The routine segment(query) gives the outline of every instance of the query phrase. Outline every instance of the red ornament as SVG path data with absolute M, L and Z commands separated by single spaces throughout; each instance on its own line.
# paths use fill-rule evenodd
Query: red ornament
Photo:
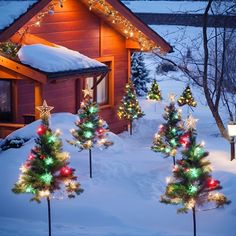
M 64 177 L 66 177 L 72 174 L 73 170 L 69 167 L 67 166 L 65 166 L 61 168 L 60 171 L 60 175 Z
M 28 161 L 26 161 L 25 166 L 28 170 L 31 166 L 31 163 Z
M 31 152 L 28 157 L 29 162 L 30 161 L 34 159 L 35 157 Z
M 101 127 L 97 129 L 97 131 L 98 135 L 102 135 L 104 133 L 104 129 Z
M 190 143 L 189 140 L 190 136 L 188 132 L 186 133 L 181 136 L 180 135 L 179 141 L 181 145 L 185 148 L 187 148 L 188 147 Z
M 208 188 L 210 189 L 214 189 L 218 187 L 220 182 L 219 181 L 212 178 L 211 178 L 207 180 L 207 184 L 206 182 Z
M 186 172 L 189 172 L 191 170 L 188 168 L 184 168 L 185 173 Z
M 41 154 L 40 157 L 40 159 L 44 160 L 46 157 L 44 154 Z
M 45 133 L 47 129 L 48 128 L 42 125 L 40 126 L 39 126 L 37 130 L 37 134 L 40 136 L 44 134 L 45 134 Z

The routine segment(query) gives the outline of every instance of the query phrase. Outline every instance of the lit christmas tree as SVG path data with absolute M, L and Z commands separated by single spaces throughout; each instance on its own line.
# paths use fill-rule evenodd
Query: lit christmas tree
M 87 90 L 83 90 L 84 94 L 84 99 L 81 104 L 80 108 L 78 112 L 79 119 L 76 123 L 77 129 L 70 130 L 75 140 L 71 141 L 67 141 L 71 144 L 79 148 L 81 151 L 85 149 L 90 151 L 89 152 L 90 174 L 90 178 L 92 178 L 92 157 L 91 150 L 95 145 L 97 146 L 106 148 L 113 144 L 113 143 L 107 140 L 108 125 L 100 118 L 98 114 L 99 110 L 98 104 L 92 100 L 92 90 L 85 89 Z
M 180 141 L 185 148 L 182 152 L 182 159 L 177 161 L 177 165 L 173 166 L 173 177 L 169 179 L 166 189 L 165 193 L 161 198 L 161 203 L 172 204 L 179 204 L 183 206 L 179 209 L 178 208 L 178 213 L 186 213 L 190 210 L 192 210 L 193 216 L 193 226 L 194 236 L 196 236 L 196 211 L 198 207 L 202 208 L 204 205 L 208 205 L 209 209 L 222 207 L 226 204 L 230 203 L 226 197 L 222 194 L 215 191 L 222 188 L 219 181 L 213 178 L 211 175 L 212 169 L 211 171 L 210 162 L 206 158 L 209 154 L 204 150 L 203 143 L 199 144 L 196 143 L 196 137 L 197 135 L 195 129 L 196 120 L 190 115 L 186 122 L 187 128 L 187 132 L 181 137 Z
M 163 117 L 166 121 L 167 122 L 161 125 L 160 125 L 159 129 L 155 135 L 154 138 L 153 142 L 153 146 L 151 148 L 153 151 L 158 152 L 164 153 L 166 158 L 167 157 L 172 156 L 173 160 L 173 164 L 175 165 L 175 158 L 177 153 L 177 149 L 181 147 L 181 143 L 179 142 L 179 138 L 180 138 L 184 131 L 183 123 L 182 120 L 181 115 L 181 111 L 176 109 L 175 104 L 175 97 L 172 93 L 170 96 L 170 101 L 171 101 L 169 105 L 165 107 L 165 112 L 163 116 Z
M 177 102 L 178 102 L 178 105 L 181 106 L 187 105 L 191 107 L 195 107 L 197 106 L 197 102 L 194 99 L 192 95 L 191 88 L 190 90 L 189 84 L 185 89 L 180 97 Z
M 141 118 L 144 114 L 142 111 L 138 101 L 136 95 L 132 82 L 130 82 L 126 84 L 125 89 L 125 93 L 122 99 L 118 108 L 117 114 L 120 119 L 123 119 L 128 121 L 130 126 L 130 135 L 132 135 L 132 124 L 133 120 Z
M 159 88 L 159 86 L 156 81 L 157 80 L 153 80 L 150 91 L 148 93 L 147 98 L 151 100 L 161 101 L 162 99 L 161 92 Z
M 62 143 L 59 130 L 55 132 L 52 131 L 49 125 L 49 121 L 50 111 L 54 108 L 47 105 L 46 101 L 44 101 L 42 106 L 36 107 L 41 113 L 42 122 L 37 131 L 38 136 L 35 140 L 36 145 L 34 147 L 31 151 L 26 162 L 20 167 L 21 173 L 19 179 L 12 190 L 15 194 L 24 193 L 32 194 L 33 196 L 32 200 L 40 202 L 42 198 L 47 198 L 48 207 L 49 235 L 51 235 L 51 216 L 50 201 L 55 191 L 61 191 L 62 194 L 66 193 L 69 198 L 73 198 L 84 191 L 81 188 L 76 176 L 74 175 L 75 169 L 69 168 L 69 154 L 62 151 Z
M 132 54 L 131 61 L 131 81 L 132 81 L 137 95 L 140 96 L 144 96 L 148 91 L 147 87 L 147 83 L 150 82 L 149 73 L 149 72 L 146 68 L 144 61 L 143 53 L 139 52 L 136 52 Z

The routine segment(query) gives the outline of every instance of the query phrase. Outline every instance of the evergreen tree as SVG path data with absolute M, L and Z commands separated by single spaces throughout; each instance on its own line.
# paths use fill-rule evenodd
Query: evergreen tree
M 192 105 L 192 107 L 196 107 L 197 106 L 197 102 L 194 99 L 192 95 L 191 88 L 190 90 L 189 84 L 185 89 L 182 94 L 178 100 L 178 105 L 181 106 L 187 105 L 191 107 Z
M 84 92 L 84 99 L 81 104 L 80 108 L 78 112 L 79 119 L 76 123 L 77 129 L 73 129 L 71 132 L 74 138 L 74 141 L 67 141 L 71 144 L 77 147 L 81 150 L 85 149 L 89 150 L 90 170 L 90 176 L 92 179 L 92 168 L 91 153 L 91 149 L 95 146 L 103 147 L 106 148 L 113 144 L 113 143 L 107 140 L 108 125 L 100 118 L 98 114 L 99 110 L 98 104 L 92 100 L 92 91 L 85 89 Z
M 50 110 L 54 108 L 47 105 L 46 101 L 44 101 L 43 106 L 37 107 L 41 112 L 42 123 L 37 130 L 38 137 L 34 140 L 36 144 L 31 151 L 26 162 L 20 167 L 21 173 L 18 182 L 14 186 L 12 190 L 15 193 L 28 193 L 33 195 L 32 200 L 40 202 L 42 198 L 46 198 L 48 203 L 49 221 L 49 235 L 51 235 L 51 231 L 50 200 L 56 190 L 57 191 L 66 192 L 69 198 L 74 198 L 77 193 L 77 195 L 83 192 L 78 181 L 76 181 L 77 178 L 74 174 L 75 169 L 70 168 L 68 160 L 69 154 L 62 151 L 62 142 L 60 138 L 60 131 L 55 132 L 51 130 L 49 123 Z
M 166 158 L 167 157 L 172 156 L 173 160 L 173 164 L 175 164 L 175 158 L 177 151 L 177 149 L 181 147 L 181 145 L 179 141 L 180 136 L 183 134 L 184 130 L 181 114 L 180 110 L 176 110 L 173 94 L 169 105 L 165 107 L 165 112 L 163 116 L 164 120 L 167 122 L 160 125 L 159 129 L 155 135 L 154 138 L 153 142 L 153 146 L 151 148 L 153 151 L 158 152 L 164 153 Z
M 137 96 L 144 96 L 148 91 L 147 86 L 146 84 L 151 81 L 150 80 L 148 76 L 149 76 L 149 73 L 145 66 L 143 54 L 139 52 L 135 53 L 134 52 L 131 58 L 131 79 L 135 88 Z
M 142 111 L 136 96 L 134 87 L 132 83 L 133 82 L 130 82 L 126 84 L 125 89 L 125 93 L 122 99 L 118 108 L 117 114 L 120 119 L 122 119 L 127 120 L 130 124 L 130 133 L 132 136 L 132 124 L 133 120 L 141 118 L 144 114 Z
M 157 80 L 153 80 L 150 91 L 148 93 L 147 98 L 151 100 L 161 101 L 162 99 L 161 92 L 159 88 L 159 86 L 156 81 Z
M 194 236 L 196 236 L 196 207 L 202 207 L 206 204 L 210 205 L 209 207 L 213 208 L 217 208 L 222 207 L 226 204 L 230 204 L 228 200 L 224 195 L 220 193 L 215 191 L 222 188 L 219 181 L 213 178 L 211 175 L 212 169 L 211 171 L 210 162 L 205 158 L 209 155 L 204 149 L 203 144 L 197 144 L 196 139 L 197 134 L 194 128 L 196 121 L 191 115 L 187 120 L 187 131 L 180 139 L 181 144 L 186 148 L 182 152 L 182 159 L 177 161 L 177 165 L 174 166 L 173 171 L 173 176 L 170 180 L 166 188 L 165 194 L 161 196 L 161 202 L 168 204 L 179 204 L 183 206 L 177 211 L 180 213 L 185 213 L 191 210 L 193 214 Z

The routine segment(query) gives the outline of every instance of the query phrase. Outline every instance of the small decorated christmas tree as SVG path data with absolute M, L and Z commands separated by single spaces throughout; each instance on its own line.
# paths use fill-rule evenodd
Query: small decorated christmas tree
M 151 100 L 160 101 L 162 100 L 161 92 L 159 88 L 159 86 L 156 81 L 157 80 L 153 80 L 150 90 L 148 93 L 147 98 Z
M 149 72 L 146 68 L 144 61 L 143 53 L 139 52 L 136 52 L 132 54 L 131 61 L 131 81 L 132 81 L 137 95 L 140 96 L 144 96 L 148 91 L 147 87 L 147 83 L 150 82 L 149 76 Z
M 90 174 L 90 178 L 92 178 L 92 162 L 91 149 L 95 146 L 103 147 L 106 148 L 113 144 L 113 143 L 107 140 L 108 124 L 100 118 L 98 114 L 99 110 L 98 104 L 92 100 L 92 90 L 87 89 L 83 90 L 84 94 L 84 99 L 81 104 L 81 106 L 78 112 L 79 119 L 76 123 L 77 129 L 70 130 L 75 140 L 71 141 L 67 141 L 71 144 L 79 148 L 81 151 L 85 149 L 90 151 L 89 152 Z
M 180 213 L 186 213 L 190 210 L 192 210 L 193 216 L 193 226 L 194 236 L 196 236 L 196 211 L 198 207 L 202 208 L 204 205 L 208 205 L 209 210 L 210 209 L 222 207 L 226 204 L 230 204 L 228 200 L 223 194 L 215 191 L 222 188 L 219 181 L 213 178 L 211 174 L 212 171 L 210 166 L 210 162 L 206 158 L 209 154 L 204 150 L 203 143 L 199 144 L 196 141 L 196 137 L 197 135 L 195 129 L 196 120 L 191 116 L 186 120 L 187 132 L 181 137 L 181 142 L 185 148 L 182 152 L 182 159 L 177 161 L 177 165 L 174 166 L 173 171 L 173 177 L 169 179 L 165 194 L 161 198 L 161 202 L 168 204 L 179 204 L 183 206 L 177 211 Z
M 181 143 L 179 142 L 179 138 L 180 138 L 184 131 L 183 123 L 182 120 L 181 115 L 181 111 L 176 109 L 175 104 L 175 95 L 171 94 L 170 97 L 170 101 L 171 101 L 169 105 L 165 107 L 165 112 L 163 116 L 163 117 L 166 121 L 167 122 L 161 125 L 160 125 L 159 129 L 155 135 L 154 138 L 153 142 L 153 146 L 151 148 L 153 151 L 158 152 L 164 153 L 166 158 L 167 157 L 172 156 L 173 160 L 173 164 L 175 165 L 175 158 L 177 153 L 177 149 L 181 147 Z
M 130 126 L 130 135 L 132 135 L 132 124 L 133 120 L 141 118 L 144 114 L 142 111 L 138 101 L 136 95 L 132 82 L 130 82 L 126 84 L 125 89 L 125 93 L 122 99 L 118 108 L 117 114 L 120 119 L 123 119 L 128 121 Z
M 75 169 L 69 167 L 69 154 L 62 151 L 62 142 L 60 138 L 60 131 L 53 132 L 50 127 L 49 122 L 50 111 L 54 108 L 47 105 L 46 101 L 44 101 L 42 106 L 37 107 L 41 113 L 42 122 L 37 131 L 38 136 L 35 141 L 36 144 L 30 153 L 26 162 L 20 167 L 21 173 L 19 179 L 12 190 L 15 193 L 27 193 L 33 195 L 32 201 L 33 200 L 40 202 L 42 198 L 46 198 L 48 205 L 49 235 L 51 235 L 51 229 L 50 200 L 55 192 L 58 191 L 65 192 L 69 198 L 73 198 L 77 195 L 83 192 L 78 181 L 76 181 L 77 177 L 74 175 Z
M 191 88 L 190 90 L 189 84 L 185 89 L 182 94 L 178 100 L 178 105 L 181 106 L 187 105 L 191 107 L 195 107 L 197 106 L 197 102 L 194 99 L 192 95 Z

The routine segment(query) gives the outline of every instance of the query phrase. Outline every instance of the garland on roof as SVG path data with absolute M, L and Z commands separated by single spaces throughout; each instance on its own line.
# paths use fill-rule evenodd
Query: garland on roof
M 137 40 L 141 48 L 141 50 L 151 50 L 157 47 L 154 42 L 150 40 L 139 30 L 134 26 L 125 18 L 117 11 L 113 9 L 111 5 L 110 5 L 104 0 L 88 0 L 89 11 L 90 10 L 94 8 L 101 10 L 110 20 L 112 24 L 121 25 L 123 32 L 123 33 L 126 37 L 127 38 L 131 38 Z

